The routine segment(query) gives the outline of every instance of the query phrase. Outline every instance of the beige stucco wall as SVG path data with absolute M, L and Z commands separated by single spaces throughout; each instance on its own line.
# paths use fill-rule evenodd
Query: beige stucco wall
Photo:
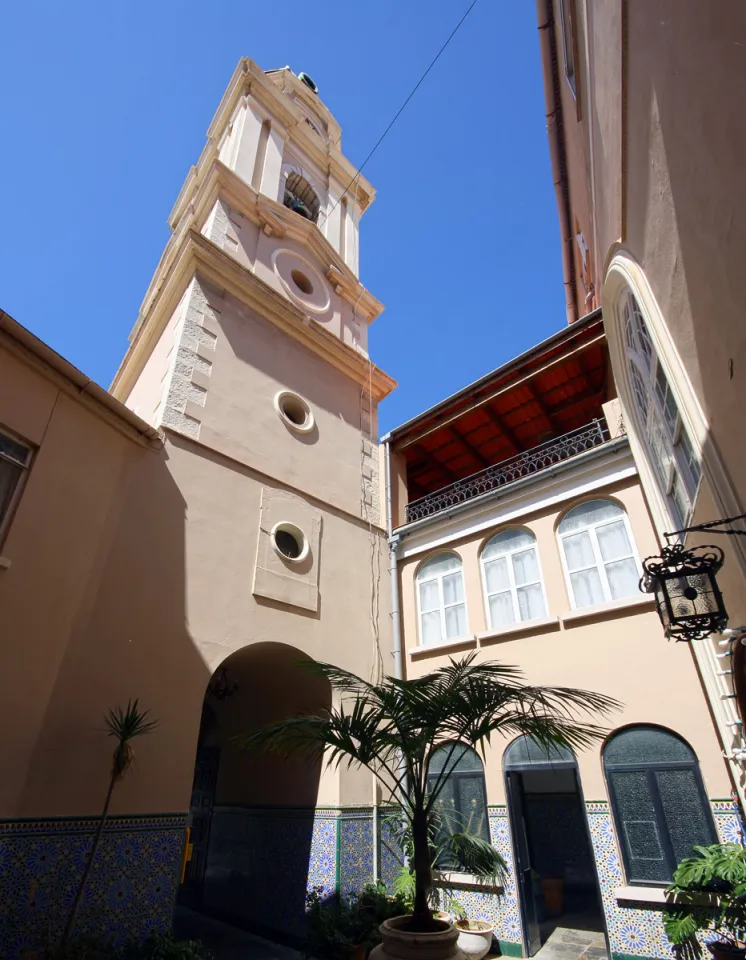
M 24 806 L 24 794 L 38 759 L 36 749 L 49 723 L 48 708 L 75 632 L 85 623 L 98 589 L 101 568 L 120 518 L 122 491 L 130 468 L 158 457 L 103 421 L 92 405 L 87 406 L 18 356 L 0 347 L 0 423 L 36 448 L 28 478 L 0 552 L 11 565 L 0 569 L 0 632 L 3 660 L 0 682 L 3 735 L 0 739 L 0 765 L 4 772 L 0 786 L 0 817 L 15 816 Z M 65 724 L 57 733 L 79 747 L 90 731 Z M 101 726 L 101 712 L 88 716 L 87 727 Z
M 260 504 L 269 491 L 299 497 L 277 479 L 172 432 L 160 452 L 136 443 L 88 410 L 83 401 L 59 391 L 47 378 L 0 352 L 0 423 L 39 446 L 20 504 L 1 552 L 11 561 L 10 569 L 0 569 L 0 620 L 3 632 L 2 717 L 0 817 L 84 816 L 98 813 L 106 791 L 112 744 L 102 721 L 108 709 L 136 696 L 159 722 L 158 731 L 136 742 L 136 770 L 116 789 L 112 813 L 178 812 L 188 810 L 202 702 L 210 675 L 230 654 L 252 644 L 271 643 L 372 676 L 392 665 L 388 595 L 379 587 L 387 556 L 384 535 L 364 520 L 306 494 L 300 499 L 320 517 L 320 541 L 313 560 L 319 601 L 315 612 L 253 594 L 260 531 Z M 373 795 L 369 776 L 346 772 L 323 774 L 315 797 L 322 804 L 371 802 Z M 269 688 L 248 679 L 239 694 L 261 703 Z M 319 411 L 319 438 L 342 419 L 337 411 Z M 309 478 L 321 469 L 310 445 L 302 445 Z M 283 428 L 266 396 L 271 415 L 259 422 Z M 226 381 L 239 397 L 244 387 L 226 372 Z M 288 788 L 285 802 L 297 806 L 303 799 Z M 263 446 L 254 423 L 252 452 Z M 351 445 L 349 456 L 360 466 L 359 447 Z M 249 420 L 251 399 L 241 398 Z M 295 479 L 305 483 L 301 466 Z
M 367 323 L 355 310 L 354 305 L 339 294 L 325 276 L 330 264 L 297 240 L 286 236 L 267 236 L 258 226 L 223 199 L 219 198 L 205 220 L 201 232 L 277 292 L 306 311 L 309 317 L 347 344 L 363 351 L 367 351 L 368 339 Z M 275 261 L 280 252 L 294 254 L 296 259 L 292 266 L 298 268 L 312 280 L 315 292 L 309 299 L 292 283 L 288 269 L 282 270 L 283 259 Z
M 418 567 L 432 552 L 405 559 L 400 566 L 401 603 L 407 676 L 419 676 L 446 663 L 448 658 L 475 649 L 480 660 L 493 659 L 520 666 L 530 683 L 586 688 L 621 700 L 623 707 L 607 721 L 611 729 L 631 723 L 656 723 L 670 728 L 688 740 L 699 757 L 708 793 L 714 797 L 729 796 L 731 787 L 688 646 L 665 642 L 657 616 L 650 604 L 598 613 L 588 618 L 570 619 L 534 630 L 479 639 L 454 650 L 412 650 L 418 646 L 415 580 Z M 525 526 L 535 534 L 546 592 L 548 617 L 561 617 L 571 610 L 555 532 L 557 521 L 576 501 L 568 501 L 562 507 L 526 515 L 508 527 Z M 470 635 L 487 631 L 479 558 L 481 547 L 502 528 L 499 522 L 490 530 L 448 545 L 462 557 Z M 629 517 L 640 557 L 655 551 L 655 540 L 639 483 L 631 479 L 594 493 L 593 498 L 609 496 L 622 503 Z M 599 746 L 578 755 L 583 791 L 587 800 L 607 799 Z M 489 803 L 504 803 L 504 784 L 501 765 L 502 752 L 509 741 L 497 737 L 487 749 L 486 778 Z
M 163 418 L 163 406 L 176 359 L 180 324 L 183 319 L 188 293 L 188 289 L 167 323 L 163 332 L 153 349 L 127 400 L 127 405 L 139 416 L 152 425 L 157 426 Z
M 590 87 L 583 108 L 590 112 L 590 133 L 566 111 L 564 121 L 572 202 L 585 216 L 584 196 L 593 183 L 594 218 L 598 244 L 597 283 L 604 284 L 605 265 L 620 246 L 643 270 L 711 432 L 708 442 L 722 459 L 742 510 L 746 501 L 743 477 L 746 473 L 746 448 L 731 437 L 739 429 L 738 384 L 746 362 L 746 327 L 742 320 L 746 281 L 742 265 L 746 241 L 746 203 L 741 174 L 746 147 L 740 92 L 746 85 L 746 8 L 737 0 L 708 4 L 693 0 L 658 0 L 623 5 L 619 0 L 600 0 L 579 6 L 587 9 L 591 62 Z M 583 157 L 574 145 L 579 138 L 585 143 Z

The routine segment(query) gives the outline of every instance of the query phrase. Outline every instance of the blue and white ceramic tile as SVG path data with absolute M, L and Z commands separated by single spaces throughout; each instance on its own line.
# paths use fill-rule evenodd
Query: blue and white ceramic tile
M 323 888 L 323 895 L 328 896 L 337 890 L 337 845 L 338 819 L 336 814 L 322 813 L 317 810 L 314 819 L 310 859 L 308 871 L 307 890 L 317 887 Z
M 379 876 L 388 889 L 392 889 L 394 881 L 404 862 L 404 856 L 396 836 L 396 826 L 392 819 L 393 813 L 381 814 L 378 824 L 378 838 Z
M 665 933 L 660 910 L 620 904 L 615 895 L 615 889 L 625 884 L 609 806 L 601 801 L 586 804 L 595 859 L 599 878 L 606 921 L 612 953 L 668 960 L 674 955 Z M 736 803 L 729 801 L 712 801 L 714 816 L 721 840 L 725 842 L 743 842 L 743 830 Z
M 367 884 L 372 882 L 374 873 L 373 866 L 374 851 L 373 836 L 373 820 L 371 812 L 347 814 L 343 809 L 339 820 L 340 842 L 338 891 L 344 896 L 351 892 L 361 891 Z
M 112 818 L 106 825 L 79 912 L 75 930 L 122 944 L 126 939 L 170 928 L 181 863 L 186 816 L 140 818 Z M 0 959 L 15 960 L 26 949 L 39 949 L 60 935 L 91 848 L 96 819 L 0 822 Z
M 508 865 L 508 874 L 502 895 L 485 894 L 473 889 L 458 890 L 456 898 L 466 910 L 470 918 L 484 920 L 493 924 L 496 938 L 502 942 L 520 946 L 522 938 L 520 913 L 518 904 L 509 819 L 504 807 L 490 808 L 489 815 L 491 841 Z

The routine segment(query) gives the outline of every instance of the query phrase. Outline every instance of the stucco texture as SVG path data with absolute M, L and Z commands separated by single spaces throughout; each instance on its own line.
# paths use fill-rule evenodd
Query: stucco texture
M 400 567 L 401 599 L 407 676 L 419 676 L 448 662 L 448 658 L 476 649 L 479 660 L 492 659 L 519 666 L 530 683 L 582 688 L 609 695 L 623 704 L 607 721 L 609 731 L 630 723 L 654 723 L 672 729 L 689 741 L 699 758 L 710 797 L 729 796 L 731 788 L 689 648 L 665 641 L 658 618 L 651 606 L 601 610 L 588 618 L 560 620 L 534 629 L 528 623 L 524 631 L 488 636 L 448 651 L 419 648 L 415 577 L 419 566 L 428 553 L 405 560 Z M 535 534 L 547 600 L 547 616 L 554 618 L 570 614 L 571 608 L 555 532 L 557 523 L 572 501 L 561 508 L 524 516 L 519 524 Z M 455 541 L 447 546 L 462 557 L 469 636 L 487 631 L 479 555 L 483 545 L 502 528 L 497 521 L 494 528 L 473 538 Z M 594 499 L 610 496 L 625 507 L 640 557 L 656 550 L 653 532 L 639 485 L 634 479 L 594 493 Z M 577 756 L 583 791 L 587 801 L 608 799 L 602 769 L 599 745 Z M 509 741 L 497 737 L 487 746 L 485 771 L 489 804 L 505 803 L 502 754 Z

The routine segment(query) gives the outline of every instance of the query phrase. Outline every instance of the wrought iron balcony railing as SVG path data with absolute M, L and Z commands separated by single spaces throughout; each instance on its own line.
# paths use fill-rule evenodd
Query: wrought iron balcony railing
M 405 509 L 406 523 L 427 517 L 516 481 L 522 478 L 549 468 L 554 465 L 607 442 L 611 438 L 605 421 L 595 420 L 589 424 L 539 445 L 434 492 L 408 504 Z

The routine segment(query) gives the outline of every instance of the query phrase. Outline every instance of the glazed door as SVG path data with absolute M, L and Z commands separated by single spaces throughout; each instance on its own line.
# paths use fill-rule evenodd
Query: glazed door
M 193 846 L 192 858 L 186 865 L 180 900 L 191 906 L 198 906 L 201 901 L 208 849 L 212 811 L 214 803 L 220 752 L 220 748 L 215 746 L 199 746 L 197 752 L 190 808 L 191 832 L 190 840 Z
M 522 921 L 524 954 L 532 957 L 541 947 L 538 913 L 532 877 L 532 867 L 527 833 L 522 776 L 520 772 L 506 772 L 507 796 L 515 856 L 515 866 Z

